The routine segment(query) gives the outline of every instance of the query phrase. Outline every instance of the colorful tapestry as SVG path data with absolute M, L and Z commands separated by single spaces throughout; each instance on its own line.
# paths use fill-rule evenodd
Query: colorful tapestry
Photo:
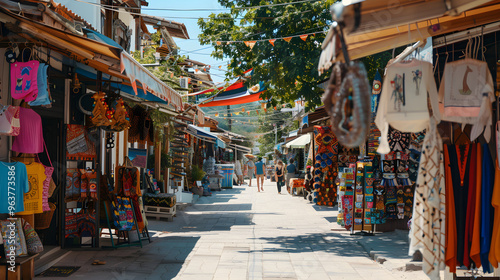
M 314 126 L 315 139 L 314 137 L 315 145 L 315 152 L 314 179 L 313 188 L 314 186 L 314 197 L 313 201 L 318 205 L 322 205 L 333 206 L 336 202 L 337 187 L 335 182 L 338 174 L 337 164 L 338 160 L 337 158 L 338 152 L 338 142 L 331 130 L 331 127 L 327 126 Z
M 66 153 L 67 159 L 72 160 L 84 160 L 88 161 L 93 160 L 96 156 L 96 149 L 95 145 L 89 138 L 85 128 L 83 125 L 78 125 L 68 124 L 67 129 L 66 144 L 70 146 L 74 142 L 73 140 L 84 137 L 85 139 L 86 147 L 85 151 L 79 152 L 74 154 Z

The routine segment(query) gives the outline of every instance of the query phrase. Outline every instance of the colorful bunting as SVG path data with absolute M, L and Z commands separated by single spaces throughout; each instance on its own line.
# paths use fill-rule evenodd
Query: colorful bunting
M 215 117 L 218 117 L 219 115 L 218 111 L 216 114 L 215 112 Z
M 247 111 L 248 115 L 250 115 L 250 111 Z
M 270 39 L 269 42 L 273 47 L 274 45 L 274 44 L 276 40 L 277 39 Z
M 286 106 L 286 104 L 282 104 L 282 107 L 285 108 Z
M 241 108 L 243 109 L 240 111 L 245 112 L 245 108 Z
M 221 66 L 220 64 L 219 69 L 222 69 L 222 65 Z
M 278 107 L 274 106 L 274 110 L 277 110 L 277 108 Z
M 298 36 L 301 38 L 299 39 L 302 39 L 303 41 L 307 41 L 306 40 L 308 36 L 309 35 L 306 34 Z
M 238 115 L 240 114 L 240 112 L 236 112 L 233 114 Z
M 282 39 L 286 41 L 286 42 L 290 42 L 292 38 L 293 37 L 287 37 Z
M 253 49 L 254 45 L 255 47 L 256 41 L 246 41 L 244 42 L 247 47 L 250 47 L 250 49 Z

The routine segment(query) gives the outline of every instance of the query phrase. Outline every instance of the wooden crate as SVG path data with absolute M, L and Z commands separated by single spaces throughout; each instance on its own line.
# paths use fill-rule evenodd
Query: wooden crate
M 164 207 L 153 206 L 145 205 L 145 212 L 146 216 L 153 217 L 157 218 L 156 219 L 156 220 L 160 220 L 160 218 L 164 218 L 168 220 L 169 222 L 173 221 L 173 217 L 175 216 L 176 212 L 176 205 L 170 208 Z

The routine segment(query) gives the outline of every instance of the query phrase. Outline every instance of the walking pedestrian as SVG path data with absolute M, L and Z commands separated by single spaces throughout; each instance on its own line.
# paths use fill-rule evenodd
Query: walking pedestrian
M 249 187 L 253 186 L 252 185 L 252 179 L 255 173 L 255 164 L 252 159 L 248 159 L 250 160 L 247 163 L 248 174 L 249 180 Z
M 255 175 L 256 175 L 258 191 L 260 192 L 262 190 L 263 192 L 263 187 L 265 172 L 266 167 L 264 163 L 262 161 L 262 157 L 258 157 L 258 161 L 255 164 Z
M 281 194 L 281 187 L 283 186 L 284 182 L 284 166 L 282 161 L 280 160 L 279 160 L 276 167 L 275 172 L 275 180 L 277 183 L 277 189 L 279 194 Z
M 235 173 L 238 179 L 238 185 L 242 185 L 240 184 L 244 183 L 243 176 L 241 160 L 236 160 L 235 165 Z
M 294 163 L 293 157 L 291 160 L 290 158 L 290 164 L 288 164 L 287 168 L 286 166 L 287 172 L 285 179 L 287 181 L 285 181 L 288 191 L 290 188 L 290 179 L 293 178 L 294 178 L 296 171 L 296 166 Z

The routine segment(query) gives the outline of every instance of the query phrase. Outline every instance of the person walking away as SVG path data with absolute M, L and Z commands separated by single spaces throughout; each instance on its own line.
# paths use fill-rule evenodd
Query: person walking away
M 248 172 L 249 182 L 249 187 L 251 187 L 251 185 L 252 179 L 255 173 L 255 164 L 252 159 L 248 159 L 250 160 L 247 163 Z
M 290 179 L 294 177 L 295 175 L 296 170 L 296 166 L 293 159 L 290 159 L 290 164 L 288 164 L 287 168 L 286 166 L 287 172 L 285 179 L 287 181 L 285 181 L 287 188 L 287 190 L 290 190 Z
M 262 157 L 259 157 L 257 162 L 255 164 L 255 175 L 256 173 L 258 191 L 260 192 L 262 190 L 263 192 L 263 186 L 265 174 L 266 165 L 262 162 Z
M 241 186 L 244 181 L 243 178 L 242 166 L 240 160 L 236 160 L 235 165 L 235 173 L 238 179 L 238 185 L 240 185 Z
M 277 189 L 279 194 L 281 194 L 281 187 L 283 186 L 284 182 L 284 169 L 283 162 L 280 160 L 279 160 L 276 166 L 275 173 L 275 180 L 277 183 Z

